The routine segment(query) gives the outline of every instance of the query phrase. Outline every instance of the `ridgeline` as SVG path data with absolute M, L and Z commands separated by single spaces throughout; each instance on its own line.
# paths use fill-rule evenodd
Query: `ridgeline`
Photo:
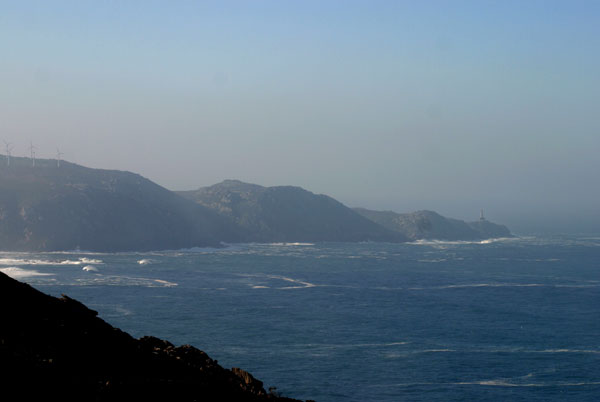
M 468 223 L 443 217 L 433 212 L 423 211 L 407 214 L 351 209 L 327 195 L 315 194 L 298 187 L 286 186 L 267 187 L 231 180 L 192 191 L 172 192 L 137 174 L 123 171 L 88 168 L 64 161 L 37 159 L 34 167 L 30 158 L 11 157 L 9 166 L 0 163 L 0 251 L 53 251 L 80 250 L 106 252 L 163 250 L 213 246 L 217 247 L 224 243 L 251 242 L 402 242 L 425 238 L 464 240 L 511 236 L 507 228 L 487 221 Z
M 347 242 L 370 241 L 399 242 L 408 241 L 405 236 L 369 220 L 329 196 L 314 194 L 299 187 L 287 186 L 264 187 L 235 180 L 226 180 L 221 183 L 194 191 L 178 192 L 178 194 L 214 211 L 231 221 L 240 228 L 247 242 Z

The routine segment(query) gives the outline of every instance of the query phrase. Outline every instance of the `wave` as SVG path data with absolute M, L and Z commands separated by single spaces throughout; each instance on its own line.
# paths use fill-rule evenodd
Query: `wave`
M 492 379 L 490 380 L 469 381 L 449 382 L 413 382 L 405 383 L 379 384 L 368 385 L 372 388 L 407 387 L 424 386 L 432 386 L 473 385 L 491 387 L 569 387 L 592 386 L 600 385 L 600 381 L 563 382 L 558 381 L 554 382 L 515 382 L 505 379 Z
M 359 348 L 385 347 L 391 347 L 405 345 L 411 343 L 407 341 L 399 341 L 397 342 L 369 343 L 337 344 L 320 344 L 316 343 L 302 344 L 291 345 L 291 346 L 301 348 L 333 349 Z
M 98 272 L 98 269 L 95 267 L 91 265 L 88 265 L 82 268 L 83 271 L 92 272 Z
M 294 286 L 280 287 L 276 289 L 296 289 L 307 288 L 316 287 L 317 285 L 312 283 L 295 279 L 287 277 L 281 276 L 271 275 L 267 275 L 267 277 L 273 279 L 277 279 L 288 282 L 300 285 L 301 286 Z
M 528 351 L 531 353 L 565 353 L 584 354 L 600 354 L 600 350 L 582 349 L 546 349 L 548 350 L 532 351 Z
M 528 383 L 512 382 L 506 379 L 496 379 L 494 380 L 468 381 L 464 382 L 449 383 L 449 385 L 476 385 L 487 386 L 510 387 L 568 387 L 579 386 L 600 385 L 600 381 L 582 382 L 544 382 Z
M 19 279 L 31 277 L 42 276 L 54 276 L 54 274 L 48 273 L 43 273 L 38 271 L 32 270 L 27 270 L 16 267 L 10 267 L 6 268 L 1 268 L 0 271 L 1 272 L 14 279 Z
M 238 250 L 243 248 L 244 244 L 235 244 L 221 243 L 221 246 L 211 247 L 196 247 L 176 249 L 159 250 L 144 252 L 138 252 L 134 254 L 141 255 L 168 256 L 179 256 L 189 254 L 206 254 L 217 253 L 221 252 L 226 251 Z
M 98 274 L 93 276 L 89 276 L 84 278 L 78 278 L 74 280 L 75 284 L 81 286 L 96 286 L 100 285 L 107 286 L 138 286 L 151 288 L 158 287 L 174 287 L 179 285 L 177 283 L 159 279 L 146 278 L 111 275 L 104 275 Z
M 32 259 L 3 258 L 0 258 L 0 265 L 9 265 L 14 266 L 31 265 L 35 266 L 46 265 L 51 265 L 55 266 L 62 265 L 73 265 L 96 264 L 103 264 L 104 262 L 99 259 L 94 259 L 83 257 L 76 260 L 54 260 Z
M 137 263 L 140 265 L 147 265 L 152 263 L 153 261 L 150 259 L 142 259 L 137 261 Z
M 282 290 L 293 289 L 297 289 L 310 288 L 320 286 L 316 284 L 305 281 L 284 276 L 275 275 L 259 274 L 235 274 L 238 276 L 256 278 L 262 278 L 279 280 L 299 285 L 297 286 L 293 286 L 275 287 L 274 289 Z M 264 288 L 270 288 L 262 284 L 250 284 L 248 285 L 255 289 Z
M 316 287 L 317 285 L 312 283 L 291 278 L 282 276 L 271 275 L 267 275 L 268 278 L 277 279 L 288 282 L 300 285 L 301 286 L 295 286 L 281 287 L 277 289 L 294 289 L 307 288 Z
M 522 238 L 514 237 L 503 237 L 501 238 L 493 238 L 481 240 L 452 240 L 430 239 L 420 239 L 405 244 L 414 245 L 439 246 L 454 245 L 489 244 L 501 242 L 518 241 Z
M 156 279 L 153 281 L 159 284 L 163 285 L 167 287 L 171 287 L 178 286 L 178 284 L 177 283 L 171 282 L 164 280 Z
M 273 243 L 267 243 L 264 245 L 279 246 L 315 246 L 315 244 L 314 243 L 300 242 L 277 242 Z
M 471 284 L 456 284 L 426 287 L 416 287 L 406 288 L 406 290 L 436 290 L 450 289 L 473 288 L 477 288 L 490 287 L 494 288 L 499 287 L 541 287 L 564 288 L 595 288 L 600 287 L 600 284 L 554 284 L 532 283 L 475 283 Z M 396 288 L 392 290 L 401 290 L 401 288 Z
M 544 349 L 540 350 L 530 349 L 526 349 L 518 347 L 512 348 L 507 348 L 499 347 L 501 348 L 465 349 L 456 349 L 442 347 L 438 348 L 424 349 L 407 350 L 401 353 L 397 353 L 389 357 L 398 357 L 410 354 L 429 353 L 449 353 L 454 352 L 463 354 L 468 353 L 493 354 L 498 353 L 531 354 L 568 354 L 566 353 L 575 354 L 600 354 L 600 350 L 594 349 Z

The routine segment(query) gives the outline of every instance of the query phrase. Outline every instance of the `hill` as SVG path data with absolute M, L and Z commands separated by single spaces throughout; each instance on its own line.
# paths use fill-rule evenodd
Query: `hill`
M 401 234 L 387 229 L 367 219 L 329 196 L 315 194 L 299 187 L 287 186 L 264 187 L 235 180 L 227 180 L 221 183 L 191 191 L 178 192 L 178 194 L 214 211 L 227 218 L 241 229 L 247 242 L 308 242 L 331 241 L 347 242 L 368 241 L 381 241 L 398 242 L 408 240 Z
M 365 217 L 391 230 L 397 231 L 412 240 L 425 239 L 450 240 L 480 240 L 492 238 L 508 237 L 512 236 L 509 230 L 505 226 L 492 223 L 484 219 L 474 222 L 468 223 L 464 221 L 445 217 L 435 212 L 427 210 L 401 214 L 391 211 L 375 211 L 362 208 L 354 208 L 355 211 Z
M 34 168 L 29 158 L 12 158 L 10 166 L 0 165 L 0 250 L 23 251 L 48 251 L 80 249 L 94 251 L 114 251 L 172 249 L 219 245 L 221 241 L 236 241 L 239 237 L 230 222 L 209 209 L 185 199 L 139 175 L 128 172 L 112 170 L 93 169 L 62 161 L 59 168 L 55 160 L 37 160 Z
M 12 307 L 0 309 L 0 378 L 3 391 L 12 400 L 111 401 L 215 401 L 219 400 L 244 401 L 293 401 L 265 392 L 262 383 L 243 370 L 235 368 L 227 370 L 201 351 L 189 345 L 176 347 L 168 342 L 154 337 L 134 338 L 97 317 L 97 313 L 77 301 L 65 296 L 60 299 L 46 295 L 0 272 L 0 305 Z
M 419 239 L 468 240 L 510 236 L 508 229 L 485 220 L 470 223 L 444 217 L 432 211 L 420 211 L 408 214 L 400 214 L 390 211 L 374 211 L 358 208 L 352 210 L 331 197 L 291 186 L 268 187 L 231 180 L 192 191 L 172 192 L 135 173 L 113 170 L 93 169 L 62 161 L 59 167 L 56 160 L 37 160 L 34 168 L 30 159 L 13 157 L 9 166 L 0 163 L 0 251 L 41 251 L 82 250 L 106 252 L 159 250 L 211 246 L 218 246 L 223 242 L 356 242 L 360 241 L 397 242 Z

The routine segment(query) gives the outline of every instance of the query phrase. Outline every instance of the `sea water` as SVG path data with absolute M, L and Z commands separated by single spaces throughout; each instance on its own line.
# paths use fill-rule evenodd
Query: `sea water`
M 233 245 L 220 249 L 198 249 L 165 252 L 98 254 L 78 252 L 33 254 L 0 253 L 0 270 L 51 295 L 67 294 L 99 312 L 101 318 L 137 337 L 151 334 L 178 344 L 191 344 L 205 351 L 225 367 L 242 367 L 285 396 L 322 401 L 594 401 L 600 398 L 600 237 L 570 237 L 544 238 L 533 237 L 479 242 L 420 242 L 408 244 L 361 243 L 287 244 L 255 244 Z

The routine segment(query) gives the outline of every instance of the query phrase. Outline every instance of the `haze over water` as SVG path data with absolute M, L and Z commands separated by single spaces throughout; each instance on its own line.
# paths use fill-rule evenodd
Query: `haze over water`
M 27 156 L 31 140 L 39 157 L 54 157 L 57 146 L 66 160 L 93 167 L 134 171 L 172 190 L 187 190 L 233 178 L 265 185 L 290 184 L 333 196 L 347 205 L 404 212 L 429 208 L 444 215 L 473 221 L 483 207 L 489 219 L 509 226 L 514 232 L 597 232 L 600 226 L 598 174 L 600 142 L 597 106 L 600 102 L 599 3 L 594 1 L 412 2 L 378 1 L 227 2 L 160 1 L 23 1 L 1 2 L 0 25 L 0 139 L 14 143 L 13 155 Z

